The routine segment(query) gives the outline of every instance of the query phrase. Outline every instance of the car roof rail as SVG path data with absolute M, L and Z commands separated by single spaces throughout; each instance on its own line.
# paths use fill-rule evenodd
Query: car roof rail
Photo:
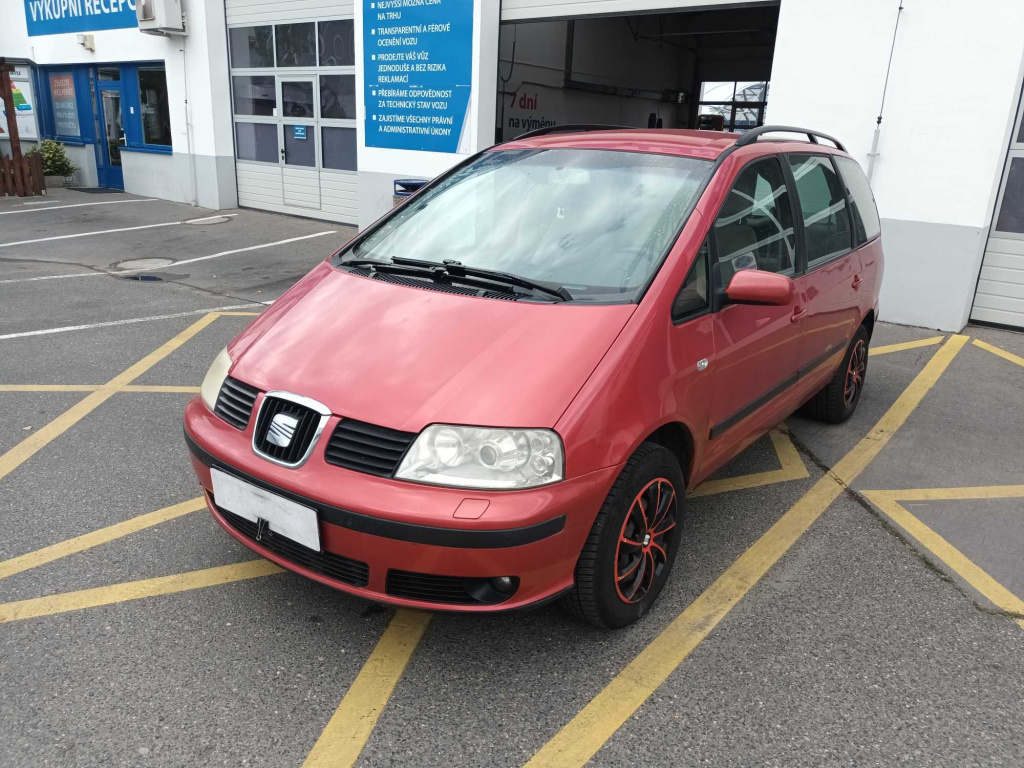
M 763 125 L 745 132 L 736 142 L 735 146 L 740 147 L 755 143 L 759 137 L 767 133 L 781 132 L 802 134 L 806 135 L 811 143 L 817 144 L 819 137 L 831 142 L 840 150 L 846 152 L 845 148 L 839 140 L 825 133 L 797 127 L 778 125 Z
M 633 128 L 626 126 L 599 124 L 568 124 L 564 125 L 554 125 L 543 127 L 520 135 L 508 141 L 515 141 L 558 133 L 569 132 L 584 132 L 610 130 L 633 130 Z

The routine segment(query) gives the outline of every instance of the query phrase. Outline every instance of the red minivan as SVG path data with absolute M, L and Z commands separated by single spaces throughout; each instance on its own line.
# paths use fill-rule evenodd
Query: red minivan
M 798 408 L 823 421 L 841 423 L 855 411 L 863 387 L 883 268 L 879 220 L 867 178 L 837 141 L 814 131 L 769 125 L 743 134 L 578 126 L 543 129 L 476 155 L 435 180 L 311 271 L 219 354 L 185 414 L 186 438 L 210 511 L 228 532 L 252 550 L 290 570 L 355 595 L 401 605 L 456 611 L 509 610 L 560 599 L 573 615 L 602 627 L 622 627 L 641 617 L 663 589 L 683 540 L 680 525 L 686 493 Z M 772 140 L 765 135 L 786 132 L 802 139 Z

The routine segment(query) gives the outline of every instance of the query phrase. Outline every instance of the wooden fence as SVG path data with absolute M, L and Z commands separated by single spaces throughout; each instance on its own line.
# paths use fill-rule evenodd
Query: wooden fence
M 45 187 L 42 158 L 40 154 L 35 153 L 21 157 L 20 164 L 5 155 L 0 157 L 0 196 L 10 195 L 25 196 L 40 195 L 44 194 Z

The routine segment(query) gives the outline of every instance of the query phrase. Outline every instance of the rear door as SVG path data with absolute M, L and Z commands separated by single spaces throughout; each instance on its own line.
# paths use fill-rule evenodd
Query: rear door
M 807 269 L 797 281 L 798 292 L 806 296 L 807 314 L 802 323 L 802 337 L 797 355 L 800 378 L 825 371 L 847 347 L 860 322 L 859 289 L 862 280 L 860 262 L 856 253 L 846 191 L 829 154 L 794 153 L 787 156 L 803 227 L 799 261 Z
M 774 156 L 752 161 L 739 172 L 718 213 L 710 232 L 711 271 L 716 303 L 713 328 L 715 346 L 714 383 L 710 413 L 710 440 L 704 466 L 709 472 L 785 415 L 783 404 L 786 392 L 795 384 L 802 312 L 798 295 L 786 306 L 724 304 L 724 290 L 737 270 L 755 269 L 792 276 L 794 272 L 796 245 L 790 192 L 780 160 Z

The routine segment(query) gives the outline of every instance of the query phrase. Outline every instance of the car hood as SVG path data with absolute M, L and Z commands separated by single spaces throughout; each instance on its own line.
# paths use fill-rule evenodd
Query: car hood
M 417 431 L 431 423 L 518 427 L 552 427 L 597 365 L 634 310 L 636 305 L 586 305 L 533 303 L 471 297 L 394 284 L 349 274 L 324 262 L 293 287 L 228 347 L 234 361 L 231 375 L 263 390 L 282 390 L 319 400 L 336 414 L 400 430 Z

